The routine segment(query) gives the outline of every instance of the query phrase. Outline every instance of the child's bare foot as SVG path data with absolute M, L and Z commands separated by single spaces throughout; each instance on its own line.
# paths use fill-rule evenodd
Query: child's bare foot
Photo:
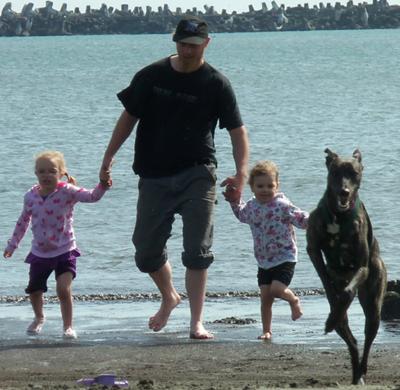
M 27 330 L 27 334 L 32 335 L 38 335 L 41 331 L 45 322 L 45 318 L 43 317 L 41 318 L 35 318 L 32 323 L 28 326 Z
M 190 334 L 190 338 L 192 339 L 205 340 L 209 340 L 214 338 L 214 335 L 206 330 L 201 322 L 198 322 L 197 324 L 191 327 Z
M 297 296 L 294 301 L 290 303 L 291 310 L 292 314 L 292 320 L 295 321 L 300 318 L 303 314 L 300 303 L 300 300 Z
M 262 334 L 263 335 L 258 336 L 258 339 L 263 340 L 271 340 L 272 336 L 272 333 L 269 331 L 267 331 Z
M 66 328 L 63 333 L 63 338 L 66 339 L 77 339 L 77 334 L 75 330 L 70 327 Z
M 160 331 L 167 323 L 170 315 L 172 311 L 181 301 L 179 294 L 176 294 L 167 299 L 163 299 L 160 308 L 156 314 L 149 319 L 149 325 L 148 323 L 149 328 L 156 332 Z

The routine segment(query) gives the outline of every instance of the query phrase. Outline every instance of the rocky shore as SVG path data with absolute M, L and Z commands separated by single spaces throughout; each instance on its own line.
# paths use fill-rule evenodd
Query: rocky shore
M 74 300 L 78 302 L 121 301 L 140 301 L 161 300 L 160 294 L 154 293 L 131 293 L 125 294 L 112 293 L 108 294 L 80 294 L 74 295 Z M 383 304 L 382 311 L 382 320 L 387 320 L 400 319 L 400 280 L 390 280 L 387 284 L 387 290 Z M 222 298 L 251 298 L 259 296 L 259 291 L 228 291 L 224 292 L 206 292 L 207 298 L 217 299 Z M 0 295 L 0 303 L 23 303 L 29 300 L 27 295 L 20 296 Z M 292 289 L 299 296 L 304 296 L 325 295 L 323 288 L 315 288 L 313 289 Z M 50 303 L 59 301 L 57 296 L 46 296 L 45 300 Z M 180 293 L 182 299 L 187 299 L 186 293 Z
M 347 4 L 335 3 L 321 3 L 317 6 L 310 7 L 307 3 L 293 7 L 287 7 L 283 4 L 279 5 L 273 0 L 269 8 L 264 1 L 258 11 L 250 4 L 247 12 L 240 13 L 236 12 L 228 13 L 223 9 L 220 14 L 211 6 L 204 6 L 204 10 L 199 10 L 195 8 L 185 10 L 178 8 L 174 11 L 169 9 L 167 4 L 154 10 L 149 5 L 144 9 L 140 7 L 129 8 L 128 4 L 122 4 L 120 9 L 115 9 L 104 4 L 98 9 L 92 9 L 89 4 L 84 11 L 77 8 L 69 10 L 67 4 L 63 4 L 60 10 L 53 9 L 53 1 L 46 1 L 45 7 L 37 8 L 31 2 L 24 5 L 20 12 L 13 10 L 11 2 L 7 2 L 2 9 L 0 20 L 0 36 L 35 36 L 101 34 L 150 34 L 171 33 L 180 17 L 185 14 L 198 15 L 205 19 L 209 25 L 212 33 L 227 32 L 288 31 L 317 30 L 400 28 L 400 6 L 388 4 L 387 0 L 374 0 L 369 4 L 365 2 L 356 5 L 350 0 Z
M 131 293 L 125 294 L 112 293 L 108 294 L 81 294 L 74 295 L 74 300 L 77 301 L 87 302 L 106 301 L 139 301 L 160 300 L 161 298 L 160 294 L 156 293 Z M 223 298 L 228 298 L 232 297 L 237 298 L 251 298 L 259 296 L 259 291 L 227 291 L 225 292 L 207 292 L 205 297 L 214 299 Z M 1 296 L 0 294 L 0 303 L 23 303 L 29 300 L 28 295 L 18 296 L 7 295 Z M 324 290 L 320 288 L 316 288 L 312 289 L 292 289 L 299 296 L 324 295 Z M 57 296 L 45 296 L 46 302 L 54 302 L 58 301 Z M 187 299 L 187 293 L 180 293 L 182 299 Z

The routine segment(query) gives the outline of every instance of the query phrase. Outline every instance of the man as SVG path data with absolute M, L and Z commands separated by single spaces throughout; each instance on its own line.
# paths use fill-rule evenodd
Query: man
M 224 180 L 221 184 L 242 190 L 247 175 L 248 147 L 247 131 L 242 122 L 235 96 L 228 80 L 204 61 L 204 51 L 209 43 L 208 26 L 203 20 L 192 16 L 183 18 L 178 24 L 172 40 L 176 42 L 177 53 L 143 68 L 134 77 L 130 85 L 117 95 L 125 108 L 117 123 L 105 153 L 100 171 L 100 180 L 107 182 L 111 180 L 111 166 L 114 155 L 129 136 L 137 122 L 133 170 L 139 177 L 139 193 L 136 223 L 133 235 L 136 264 L 141 271 L 149 274 L 160 291 L 162 299 L 159 311 L 149 319 L 149 328 L 159 332 L 166 324 L 172 310 L 179 304 L 181 299 L 173 284 L 171 268 L 166 251 L 166 243 L 170 235 L 175 213 L 181 214 L 183 225 L 183 246 L 182 261 L 186 269 L 185 282 L 191 311 L 190 338 L 209 339 L 214 336 L 203 327 L 202 316 L 206 290 L 207 270 L 213 259 L 211 249 L 213 233 L 213 219 L 216 191 L 214 131 L 218 120 L 220 128 L 227 128 L 230 134 L 237 174 Z

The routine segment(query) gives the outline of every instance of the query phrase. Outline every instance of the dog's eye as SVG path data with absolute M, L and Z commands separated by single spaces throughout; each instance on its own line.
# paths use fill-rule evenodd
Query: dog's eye
M 339 177 L 339 171 L 337 170 L 332 170 L 331 169 L 330 174 L 333 178 L 335 178 Z
M 347 170 L 346 175 L 350 178 L 357 178 L 359 175 L 360 174 L 356 171 L 352 169 L 348 169 L 350 170 Z

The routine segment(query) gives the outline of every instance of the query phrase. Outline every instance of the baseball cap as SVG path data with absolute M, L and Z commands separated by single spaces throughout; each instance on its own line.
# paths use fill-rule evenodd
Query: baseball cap
M 173 41 L 199 45 L 205 42 L 208 37 L 208 27 L 207 23 L 203 20 L 194 16 L 189 16 L 191 17 L 186 17 L 180 20 L 173 35 Z

